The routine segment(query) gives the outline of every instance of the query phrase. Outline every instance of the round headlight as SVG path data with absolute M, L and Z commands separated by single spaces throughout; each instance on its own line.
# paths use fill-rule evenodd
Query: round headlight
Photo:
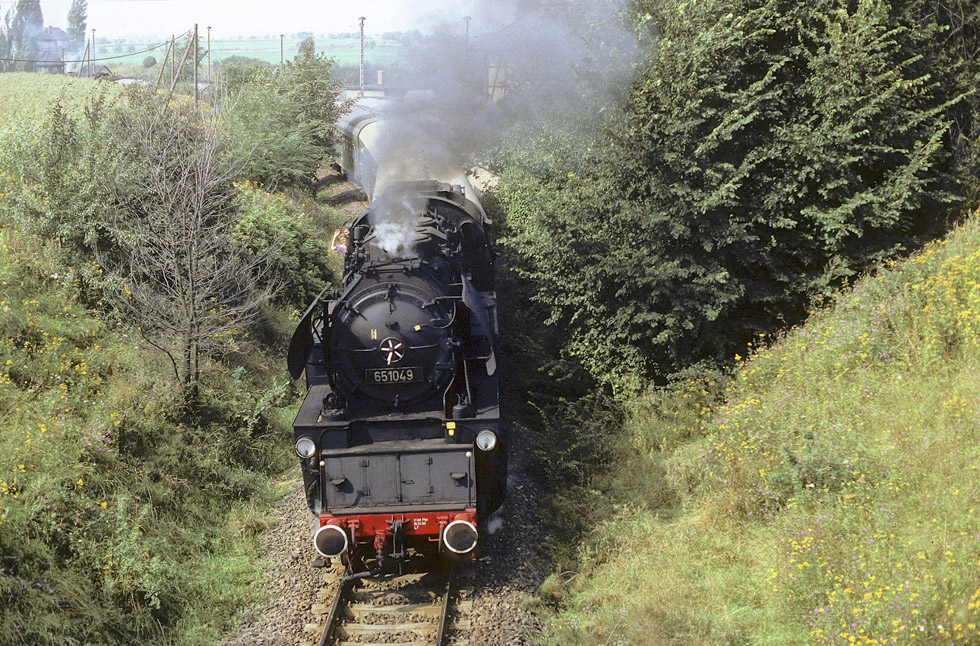
M 314 441 L 308 437 L 302 437 L 296 442 L 295 449 L 298 456 L 305 459 L 313 457 L 316 452 L 316 446 Z
M 494 432 L 489 429 L 484 429 L 479 432 L 476 438 L 476 444 L 478 448 L 484 451 L 492 451 L 496 446 L 497 442 L 497 438 Z

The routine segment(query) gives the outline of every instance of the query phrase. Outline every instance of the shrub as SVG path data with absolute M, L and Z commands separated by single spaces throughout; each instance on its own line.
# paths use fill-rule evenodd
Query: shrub
M 536 296 L 571 333 L 571 346 L 597 377 L 636 391 L 646 379 L 659 380 L 697 363 L 724 364 L 758 332 L 770 333 L 805 316 L 806 303 L 886 258 L 907 252 L 945 229 L 948 213 L 963 197 L 957 175 L 948 163 L 946 111 L 965 99 L 966 91 L 951 91 L 936 81 L 935 61 L 920 54 L 940 33 L 929 21 L 911 24 L 887 2 L 870 1 L 850 5 L 834 0 L 811 3 L 709 1 L 694 4 L 674 0 L 634 4 L 642 20 L 660 33 L 632 84 L 623 111 L 611 115 L 601 131 L 577 132 L 565 122 L 556 132 L 520 132 L 505 158 L 499 193 L 509 213 L 510 234 L 502 240 L 536 288 Z
M 303 309 L 330 283 L 335 280 L 334 268 L 329 263 L 332 253 L 322 230 L 314 226 L 307 208 L 288 199 L 282 194 L 267 193 L 251 182 L 237 184 L 239 192 L 234 201 L 240 213 L 231 233 L 231 242 L 248 254 L 259 253 L 271 248 L 275 249 L 271 261 L 271 271 L 266 279 L 282 281 L 283 287 L 274 300 L 276 304 L 291 308 Z

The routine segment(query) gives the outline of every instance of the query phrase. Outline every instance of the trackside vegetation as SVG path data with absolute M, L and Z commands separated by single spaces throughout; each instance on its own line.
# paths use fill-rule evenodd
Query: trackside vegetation
M 58 247 L 9 227 L 0 228 L 0 421 L 4 430 L 0 438 L 0 600 L 0 643 L 64 643 L 68 636 L 78 644 L 132 643 L 146 638 L 158 643 L 213 643 L 216 628 L 252 597 L 248 578 L 259 565 L 251 537 L 265 527 L 258 505 L 273 493 L 266 475 L 284 468 L 282 446 L 288 446 L 290 390 L 283 379 L 275 384 L 271 357 L 264 372 L 219 365 L 206 372 L 201 398 L 213 403 L 194 414 L 186 414 L 160 355 L 136 343 L 137 331 L 104 318 L 86 304 L 78 274 L 62 262 Z
M 980 8 L 967 0 L 818 0 L 633 0 L 621 15 L 642 48 L 629 83 L 582 115 L 555 107 L 559 118 L 510 131 L 496 154 L 498 216 L 512 290 L 533 303 L 509 314 L 520 354 L 541 368 L 514 371 L 531 395 L 526 416 L 549 492 L 542 504 L 555 574 L 541 590 L 547 644 L 980 644 L 978 437 L 978 221 L 978 176 Z
M 299 188 L 293 168 L 278 174 L 267 169 L 263 186 L 235 154 L 245 146 L 222 105 L 205 105 L 197 112 L 188 97 L 172 98 L 139 88 L 125 91 L 89 81 L 4 73 L 0 78 L 0 339 L 0 635 L 1 644 L 214 644 L 239 614 L 263 593 L 253 585 L 262 568 L 255 538 L 265 528 L 276 479 L 292 464 L 290 423 L 299 393 L 282 372 L 281 356 L 296 310 L 335 276 L 321 228 L 342 217 Z M 193 370 L 177 369 L 181 332 L 136 316 L 136 302 L 163 310 L 176 295 L 195 308 Z M 213 260 L 240 268 L 234 281 L 201 289 L 171 289 L 190 275 L 155 263 L 177 256 L 205 270 Z M 315 116 L 289 125 L 291 137 L 305 149 L 326 144 Z M 191 206 L 185 196 L 196 190 L 203 199 Z M 319 68 L 328 62 L 307 56 L 304 63 Z M 188 253 L 191 246 L 209 250 L 207 258 Z M 201 336 L 211 323 L 221 339 Z M 27 99 L 33 87 L 41 88 L 35 105 Z
M 953 44 L 980 50 L 980 15 L 970 2 L 955 17 L 930 12 L 931 3 L 880 0 L 800 2 L 796 0 L 707 1 L 655 0 L 634 2 L 628 16 L 647 47 L 625 92 L 583 119 L 561 119 L 513 133 L 503 147 L 499 196 L 508 219 L 504 246 L 527 280 L 532 297 L 547 305 L 551 321 L 567 328 L 570 349 L 595 376 L 620 391 L 635 390 L 650 380 L 661 384 L 690 367 L 723 365 L 759 332 L 771 333 L 803 319 L 809 300 L 822 296 L 884 260 L 911 251 L 946 231 L 953 216 L 974 202 L 979 67 L 973 54 L 950 60 Z
M 543 598 L 555 605 L 545 643 L 562 644 L 971 644 L 980 643 L 980 429 L 980 402 L 976 395 L 980 353 L 980 218 L 976 214 L 954 232 L 906 260 L 891 264 L 837 296 L 834 304 L 814 311 L 805 325 L 760 340 L 729 376 L 698 377 L 635 399 L 625 426 L 626 446 L 614 475 L 603 483 L 610 496 L 601 523 L 577 546 L 577 574 L 555 575 L 543 589 Z

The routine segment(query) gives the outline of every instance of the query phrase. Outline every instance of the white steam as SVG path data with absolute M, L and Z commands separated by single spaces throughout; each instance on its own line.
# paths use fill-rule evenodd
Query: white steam
M 375 239 L 374 244 L 381 249 L 392 258 L 407 258 L 415 255 L 415 234 L 414 227 L 410 221 L 404 222 L 391 220 L 380 222 L 374 226 Z
M 424 201 L 417 196 L 399 194 L 396 190 L 385 194 L 372 205 L 370 220 L 374 235 L 371 244 L 385 252 L 390 258 L 410 258 L 416 256 L 416 223 L 425 206 Z

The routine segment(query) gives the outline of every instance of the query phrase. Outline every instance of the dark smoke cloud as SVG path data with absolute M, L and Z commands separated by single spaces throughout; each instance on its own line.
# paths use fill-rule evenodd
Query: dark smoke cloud
M 395 100 L 386 101 L 385 114 L 389 121 L 378 161 L 403 174 L 422 171 L 439 172 L 475 162 L 482 151 L 493 145 L 508 128 L 556 118 L 571 119 L 597 111 L 614 99 L 627 83 L 638 52 L 636 36 L 624 26 L 624 3 L 616 0 L 551 2 L 542 7 L 526 0 L 506 2 L 476 2 L 461 6 L 471 17 L 472 32 L 480 32 L 467 40 L 463 35 L 459 4 L 449 20 L 442 7 L 423 12 L 434 19 L 428 36 L 409 54 L 410 68 L 416 71 L 393 78 Z M 509 95 L 498 104 L 487 100 L 488 70 L 491 64 L 508 65 Z
M 455 176 L 462 177 L 462 169 L 478 162 L 482 152 L 490 149 L 509 128 L 554 120 L 576 119 L 597 111 L 616 98 L 628 81 L 638 50 L 635 36 L 623 25 L 623 3 L 615 0 L 551 2 L 546 8 L 524 0 L 520 2 L 474 3 L 470 7 L 472 37 L 466 39 L 458 9 L 450 20 L 435 10 L 428 34 L 409 55 L 411 72 L 394 79 L 383 109 L 386 122 L 374 153 L 380 169 L 376 185 L 382 188 L 391 181 L 435 178 L 448 181 Z M 492 102 L 486 97 L 490 66 L 508 66 L 508 95 L 503 101 Z M 377 208 L 374 223 L 392 234 L 404 232 L 398 216 L 406 210 Z

